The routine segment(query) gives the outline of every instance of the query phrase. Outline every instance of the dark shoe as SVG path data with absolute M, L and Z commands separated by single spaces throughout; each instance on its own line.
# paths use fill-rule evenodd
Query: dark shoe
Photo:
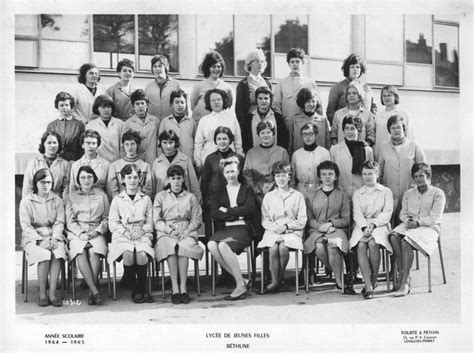
M 336 282 L 335 284 L 335 288 L 339 290 L 342 290 L 342 286 L 341 288 Z
M 277 293 L 279 291 L 280 287 L 280 285 L 276 285 L 272 287 L 269 286 L 265 287 L 264 292 L 266 294 Z
M 98 305 L 102 305 L 104 302 L 105 301 L 101 298 L 100 293 L 96 293 L 98 294 L 93 295 L 93 299 L 95 304 Z
M 344 288 L 344 294 L 352 295 L 356 295 L 357 294 L 354 289 L 352 284 L 346 284 Z
M 40 298 L 39 301 L 39 306 L 42 307 L 47 307 L 49 304 L 50 303 L 48 298 Z
M 51 301 L 51 304 L 55 307 L 61 307 L 62 305 L 62 300 L 61 300 L 57 298 L 53 298 Z
M 181 295 L 178 293 L 174 293 L 176 294 L 172 294 L 171 299 L 173 304 L 180 304 L 181 302 Z
M 247 281 L 246 286 L 247 291 L 250 292 L 252 290 L 254 281 L 255 280 L 251 279 Z
M 240 296 L 233 297 L 230 295 L 224 297 L 223 299 L 226 300 L 231 301 L 235 301 L 245 299 L 248 294 L 248 292 L 246 291 L 239 295 Z
M 88 305 L 95 305 L 94 296 L 95 295 L 90 294 L 88 297 Z
M 138 294 L 136 294 L 133 298 L 133 302 L 139 304 L 145 303 L 144 302 L 144 295 L 140 293 Z
M 153 297 L 147 293 L 147 294 L 144 295 L 144 302 L 147 303 L 153 303 L 154 301 Z
M 365 299 L 373 299 L 374 297 L 374 292 L 372 291 L 365 291 L 364 296 Z
M 185 292 L 180 294 L 180 302 L 184 304 L 188 304 L 190 302 L 190 298 L 188 294 Z

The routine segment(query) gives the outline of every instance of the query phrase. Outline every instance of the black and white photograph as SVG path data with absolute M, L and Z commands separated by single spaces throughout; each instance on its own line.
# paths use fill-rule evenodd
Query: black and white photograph
M 468 1 L 410 2 L 340 1 L 163 1 L 7 1 L 2 4 L 2 114 L 4 118 L 1 180 L 5 183 L 2 203 L 0 348 L 1 352 L 158 351 L 406 352 L 419 351 L 472 352 L 472 263 L 473 55 L 473 5 Z

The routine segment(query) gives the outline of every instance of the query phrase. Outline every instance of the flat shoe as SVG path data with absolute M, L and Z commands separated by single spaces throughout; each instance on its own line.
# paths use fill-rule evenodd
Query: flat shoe
M 100 293 L 96 293 L 98 294 L 93 295 L 93 299 L 95 304 L 98 305 L 102 305 L 104 302 L 105 301 L 101 298 Z
M 139 293 L 140 294 L 136 294 L 133 298 L 133 302 L 139 304 L 145 303 L 144 302 L 144 298 L 143 294 Z
M 188 304 L 190 302 L 190 298 L 188 294 L 185 292 L 180 294 L 180 302 L 184 304 Z
M 374 292 L 372 291 L 366 291 L 364 294 L 364 298 L 367 299 L 373 299 L 374 297 Z
M 266 294 L 277 293 L 279 291 L 280 287 L 279 285 L 275 285 L 277 286 L 269 287 L 270 286 L 265 287 L 264 293 Z
M 147 303 L 153 303 L 154 301 L 153 297 L 151 295 L 147 294 L 145 294 L 144 297 L 144 302 Z
M 61 300 L 57 298 L 53 298 L 51 301 L 51 304 L 55 307 L 60 307 L 62 306 L 62 302 Z
M 246 291 L 244 292 L 238 296 L 234 297 L 230 295 L 224 297 L 223 299 L 226 300 L 231 301 L 235 301 L 243 299 L 245 299 L 248 294 L 248 292 Z
M 344 294 L 352 295 L 356 295 L 357 294 L 354 289 L 352 285 L 346 285 L 344 288 Z
M 179 297 L 181 297 L 179 293 L 174 293 L 176 294 L 172 294 L 171 299 L 172 303 L 175 304 L 180 304 L 181 302 L 181 298 Z
M 88 305 L 95 305 L 94 296 L 95 295 L 90 294 L 88 297 Z
M 47 307 L 49 305 L 49 301 L 48 298 L 40 298 L 39 301 L 39 306 L 42 307 Z

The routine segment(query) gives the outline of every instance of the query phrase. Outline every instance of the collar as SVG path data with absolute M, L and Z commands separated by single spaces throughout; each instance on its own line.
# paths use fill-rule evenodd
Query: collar
M 81 188 L 77 189 L 76 192 L 81 195 L 86 195 L 90 194 L 91 195 L 95 195 L 97 193 L 98 189 L 94 187 L 91 190 L 91 192 L 87 194 L 84 192 L 83 192 Z
M 73 118 L 73 116 L 71 115 L 67 117 L 61 117 L 60 115 L 59 120 L 60 121 L 65 121 L 63 120 L 67 121 L 71 121 Z
M 271 106 L 265 116 L 265 118 L 269 118 L 273 116 L 274 116 L 274 112 L 271 108 Z M 255 108 L 252 112 L 253 117 L 257 117 L 260 118 L 260 115 L 258 111 L 258 108 Z
M 44 201 L 41 199 L 40 199 L 38 195 L 34 193 L 31 193 L 25 197 L 28 199 L 35 202 L 43 203 Z M 46 202 L 51 200 L 57 197 L 55 193 L 52 191 L 50 191 L 47 198 L 46 197 Z
M 147 113 L 144 120 L 143 120 L 140 118 L 135 114 L 130 117 L 131 121 L 141 124 L 145 125 L 146 124 L 151 121 L 150 115 L 147 111 Z
M 261 75 L 257 76 L 256 76 L 249 72 L 249 76 L 252 80 L 259 81 L 264 81 L 263 77 Z
M 134 200 L 132 201 L 126 192 L 125 188 L 118 196 L 119 197 L 125 200 L 128 200 L 134 202 L 144 197 L 145 195 L 142 191 L 138 191 L 136 195 Z
M 375 187 L 376 188 L 369 188 L 366 186 L 365 185 L 360 188 L 360 192 L 361 194 L 368 193 L 373 189 L 373 190 L 378 191 L 383 191 L 385 187 L 383 186 L 379 183 L 377 183 Z
M 182 152 L 178 150 L 176 155 L 174 159 L 172 160 L 176 163 L 173 164 L 177 164 L 177 162 L 182 161 L 183 161 L 187 158 L 186 157 Z M 168 159 L 167 158 L 164 154 L 165 153 L 161 153 L 157 158 L 156 160 L 157 162 L 161 162 L 165 161 L 169 163 Z
M 181 119 L 181 121 L 186 120 L 191 120 L 191 119 L 186 113 Z M 171 115 L 166 118 L 170 120 L 174 120 L 176 121 L 175 117 L 171 114 Z

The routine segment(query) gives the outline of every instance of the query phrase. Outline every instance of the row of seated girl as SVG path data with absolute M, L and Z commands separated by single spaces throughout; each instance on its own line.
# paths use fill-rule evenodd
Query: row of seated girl
M 261 222 L 259 222 L 255 196 L 251 187 L 240 181 L 238 157 L 231 157 L 221 161 L 220 167 L 227 184 L 211 197 L 212 218 L 215 222 L 215 231 L 208 243 L 208 248 L 218 263 L 234 277 L 236 284 L 234 291 L 223 299 L 234 300 L 244 299 L 252 288 L 252 279 L 245 280 L 242 276 L 236 256 L 255 239 L 259 249 L 268 248 L 270 253 L 271 282 L 265 289 L 269 294 L 278 291 L 289 257 L 289 249 L 302 250 L 306 253 L 316 252 L 316 256 L 329 268 L 334 270 L 337 288 L 341 286 L 340 270 L 342 265 L 339 254 L 355 247 L 365 284 L 363 294 L 366 299 L 373 298 L 377 280 L 381 246 L 394 255 L 400 266 L 402 278 L 394 295 L 403 296 L 410 292 L 409 272 L 413 261 L 413 248 L 429 255 L 436 246 L 445 199 L 442 191 L 430 185 L 431 169 L 423 163 L 413 165 L 411 172 L 417 186 L 404 194 L 400 219 L 403 223 L 391 232 L 390 221 L 393 210 L 393 200 L 391 190 L 377 183 L 379 171 L 377 162 L 364 162 L 362 166 L 363 186 L 354 192 L 352 206 L 354 226 L 348 241 L 347 230 L 350 220 L 349 197 L 335 185 L 340 169 L 334 162 L 324 161 L 318 167 L 318 175 L 322 184 L 311 196 L 307 197 L 290 187 L 292 171 L 288 162 L 279 162 L 273 169 L 276 187 L 265 195 L 261 208 Z M 160 261 L 167 260 L 171 275 L 173 304 L 189 303 L 190 299 L 186 289 L 188 258 L 200 259 L 204 253 L 197 243 L 197 230 L 201 222 L 201 210 L 197 198 L 186 190 L 184 179 L 185 171 L 175 164 L 167 169 L 168 187 L 156 195 L 154 202 L 139 189 L 140 171 L 134 164 L 127 164 L 120 170 L 125 190 L 114 198 L 110 207 L 106 195 L 99 189 L 93 187 L 98 178 L 90 166 L 81 167 L 76 180 L 81 187 L 67 197 L 64 206 L 61 198 L 51 191 L 54 183 L 52 173 L 46 168 L 38 170 L 33 177 L 34 191 L 20 202 L 20 220 L 23 231 L 23 242 L 29 265 L 38 262 L 39 306 L 62 306 L 55 294 L 59 272 L 59 259 L 76 258 L 90 292 L 87 303 L 99 305 L 104 302 L 97 288 L 99 256 L 108 256 L 109 263 L 123 258 L 124 265 L 132 275 L 131 292 L 135 303 L 152 302 L 152 297 L 146 291 L 146 265 L 149 259 Z M 104 236 L 109 228 L 113 239 L 108 247 Z M 49 272 L 51 279 L 48 296 L 46 285 Z M 303 235 L 306 228 L 309 235 L 303 245 Z M 156 231 L 157 241 L 153 248 L 153 231 Z M 263 238 L 259 237 L 259 225 L 264 229 Z M 66 230 L 68 246 L 62 233 Z

